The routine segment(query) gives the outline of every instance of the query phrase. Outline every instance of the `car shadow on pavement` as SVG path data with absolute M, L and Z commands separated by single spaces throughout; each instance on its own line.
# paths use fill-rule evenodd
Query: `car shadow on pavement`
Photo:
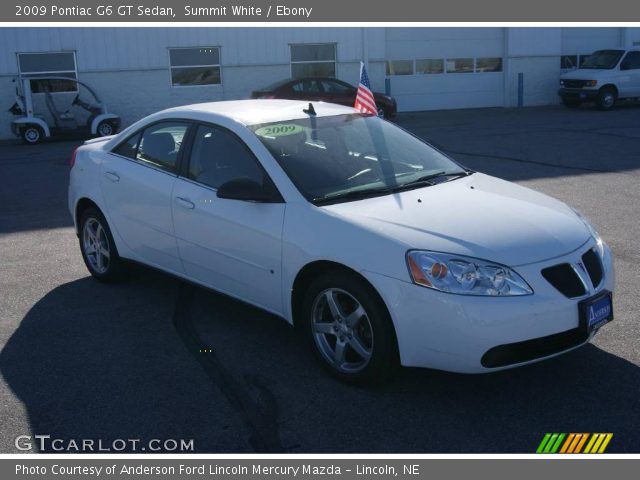
M 262 411 L 271 415 L 273 423 L 263 422 L 260 428 L 273 428 L 273 445 L 290 452 L 534 452 L 545 432 L 613 432 L 608 452 L 638 451 L 640 368 L 591 344 L 556 359 L 519 369 L 484 375 L 470 376 L 418 369 L 402 369 L 394 380 L 380 387 L 360 388 L 344 385 L 327 376 L 313 359 L 299 332 L 274 316 L 218 294 L 177 281 L 166 275 L 143 269 L 134 279 L 119 285 L 102 285 L 88 277 L 56 287 L 33 306 L 0 353 L 0 374 L 28 411 L 32 431 L 24 435 L 51 435 L 51 439 L 99 439 L 108 447 L 116 439 L 154 439 L 193 439 L 196 452 L 247 452 L 257 450 L 252 430 Z M 173 322 L 179 314 L 191 327 L 191 341 Z M 215 357 L 210 366 L 197 359 L 204 352 Z M 175 307 L 185 290 L 189 295 L 181 310 Z
M 107 449 L 117 439 L 141 439 L 140 447 L 154 439 L 162 440 L 146 446 L 166 451 L 173 450 L 173 444 L 163 447 L 165 440 L 194 440 L 195 451 L 245 452 L 251 450 L 246 443 L 246 435 L 230 407 L 224 402 L 180 341 L 171 322 L 178 281 L 169 276 L 142 269 L 131 280 L 117 285 L 104 285 L 89 277 L 58 286 L 33 305 L 0 353 L 0 381 L 4 381 L 25 406 L 32 431 L 15 433 L 26 435 L 50 435 L 52 439 L 64 439 L 56 447 L 65 447 L 70 439 L 93 439 L 96 454 L 99 439 Z M 128 442 L 126 451 L 132 451 Z
M 312 357 L 300 333 L 290 328 L 281 320 L 268 314 L 260 314 L 252 307 L 200 289 L 193 304 L 194 323 L 201 336 L 238 377 L 259 375 L 263 386 L 270 390 L 278 403 L 280 437 L 284 445 L 297 452 L 511 452 L 534 453 L 545 432 L 613 432 L 615 437 L 607 451 L 637 451 L 640 446 L 640 435 L 635 427 L 640 419 L 640 368 L 591 344 L 551 360 L 517 369 L 481 375 L 462 375 L 423 369 L 402 369 L 394 380 L 380 387 L 358 388 L 345 385 L 327 376 Z M 614 322 L 606 328 L 616 328 Z

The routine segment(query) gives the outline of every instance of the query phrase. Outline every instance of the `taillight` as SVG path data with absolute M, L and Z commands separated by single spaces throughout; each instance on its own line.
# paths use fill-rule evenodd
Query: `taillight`
M 76 158 L 77 153 L 80 147 L 77 147 L 73 152 L 71 157 L 70 164 L 70 169 L 72 169 L 73 168 L 75 164 Z

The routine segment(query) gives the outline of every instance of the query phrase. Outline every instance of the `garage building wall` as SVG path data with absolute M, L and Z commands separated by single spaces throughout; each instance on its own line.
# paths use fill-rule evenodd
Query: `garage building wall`
M 508 28 L 505 42 L 507 51 L 506 60 L 506 78 L 504 94 L 504 105 L 508 107 L 514 107 L 519 105 L 519 96 L 522 95 L 522 105 L 529 106 L 553 104 L 559 102 L 557 94 L 559 77 L 561 73 L 560 68 L 561 42 L 562 29 L 558 28 L 544 27 L 524 28 Z M 519 92 L 519 78 L 522 74 L 522 93 Z
M 214 28 L 206 27 L 168 28 L 0 28 L 0 105 L 10 106 L 14 101 L 15 84 L 11 82 L 18 74 L 16 53 L 75 51 L 79 79 L 93 86 L 110 111 L 120 115 L 125 126 L 153 112 L 174 106 L 192 103 L 245 98 L 253 91 L 290 76 L 290 45 L 297 43 L 336 43 L 336 76 L 353 84 L 358 82 L 359 61 L 368 57 L 373 89 L 384 90 L 384 29 L 334 28 Z M 172 87 L 170 83 L 169 58 L 168 51 L 172 47 L 220 47 L 222 85 L 183 87 Z M 0 115 L 0 139 L 13 138 L 10 129 L 11 115 L 3 109 Z M 68 107 L 76 94 L 54 94 L 54 101 L 62 112 Z M 43 95 L 34 95 L 34 103 L 37 111 L 48 117 Z M 81 121 L 88 115 L 75 108 L 74 112 Z
M 564 55 L 589 54 L 598 49 L 617 48 L 624 47 L 624 37 L 625 29 L 612 27 L 597 27 L 593 28 L 583 27 L 574 27 L 572 28 L 563 28 L 561 31 L 561 53 Z
M 16 52 L 76 51 L 78 77 L 93 86 L 111 110 L 121 116 L 125 126 L 152 112 L 175 105 L 248 97 L 251 91 L 290 76 L 290 45 L 296 43 L 334 43 L 336 47 L 336 76 L 353 84 L 357 83 L 360 59 L 367 61 L 373 90 L 385 92 L 387 82 L 401 112 L 451 108 L 488 107 L 516 107 L 519 99 L 519 74 L 523 79 L 522 99 L 524 106 L 556 104 L 561 55 L 581 55 L 600 48 L 640 46 L 640 28 L 597 27 L 593 28 L 522 27 L 352 28 L 285 28 L 137 27 L 115 28 L 11 27 L 0 30 L 0 107 L 0 139 L 13 138 L 10 132 L 11 115 L 6 110 L 14 101 L 14 80 L 18 73 Z M 220 47 L 222 85 L 179 87 L 170 86 L 169 47 Z M 502 58 L 502 72 L 422 74 L 386 76 L 386 60 L 478 58 Z M 65 110 L 73 98 L 74 94 L 55 94 L 54 99 L 60 109 Z M 46 116 L 42 95 L 35 95 L 36 107 Z

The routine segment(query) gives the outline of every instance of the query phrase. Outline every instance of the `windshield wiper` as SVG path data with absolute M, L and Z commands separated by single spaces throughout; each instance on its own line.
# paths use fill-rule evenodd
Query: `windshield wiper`
M 434 179 L 445 177 L 453 177 L 450 179 L 465 177 L 472 174 L 474 171 L 466 170 L 461 172 L 449 172 L 442 171 L 423 176 L 411 181 L 398 186 L 393 190 L 396 191 L 401 190 L 405 188 L 410 188 L 422 185 L 427 185 L 431 186 L 436 184 L 433 181 Z
M 434 173 L 420 177 L 414 180 L 397 186 L 389 187 L 383 187 L 349 191 L 342 193 L 334 193 L 319 197 L 313 198 L 312 202 L 317 205 L 322 205 L 330 203 L 337 202 L 344 200 L 355 200 L 394 193 L 402 191 L 406 189 L 416 188 L 423 185 L 435 186 L 434 179 L 444 177 L 452 177 L 452 179 L 468 176 L 474 173 L 472 170 L 465 170 L 461 172 L 448 172 L 443 171 Z
M 313 198 L 313 202 L 317 205 L 331 203 L 343 200 L 354 200 L 367 198 L 392 193 L 393 190 L 385 187 L 378 188 L 375 188 L 359 190 L 352 190 L 347 192 L 335 194 L 330 194 L 325 196 Z

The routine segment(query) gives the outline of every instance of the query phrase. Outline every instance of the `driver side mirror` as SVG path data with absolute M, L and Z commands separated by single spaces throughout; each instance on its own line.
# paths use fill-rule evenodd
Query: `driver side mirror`
M 255 181 L 247 178 L 241 178 L 228 181 L 220 186 L 217 191 L 217 197 L 220 198 L 260 203 L 273 203 L 281 201 L 274 192 L 266 188 Z

